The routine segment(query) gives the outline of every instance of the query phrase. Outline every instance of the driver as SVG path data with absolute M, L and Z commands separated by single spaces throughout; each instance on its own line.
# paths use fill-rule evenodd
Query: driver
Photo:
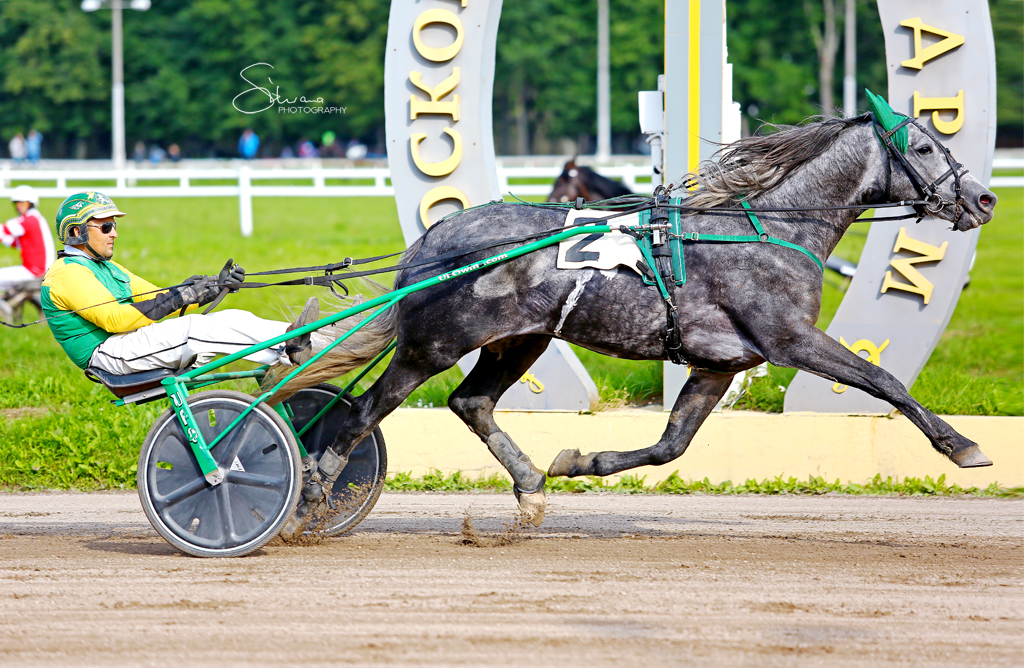
M 18 215 L 6 221 L 0 228 L 0 242 L 5 246 L 17 248 L 21 252 L 22 264 L 18 266 L 0 267 L 0 292 L 23 282 L 39 279 L 54 260 L 55 252 L 53 240 L 48 228 L 48 224 L 37 208 L 39 199 L 34 189 L 27 185 L 19 185 L 12 191 L 11 200 Z
M 184 369 L 197 362 L 205 363 L 218 354 L 229 354 L 281 335 L 319 319 L 319 301 L 311 297 L 294 324 L 263 319 L 243 310 L 227 310 L 207 315 L 185 314 L 215 300 L 222 286 L 243 283 L 245 270 L 228 262 L 217 276 L 192 276 L 192 284 L 161 290 L 112 260 L 117 232 L 117 218 L 125 216 L 110 198 L 96 191 L 73 194 L 60 205 L 56 218 L 56 233 L 65 248 L 45 274 L 42 290 L 43 311 L 54 337 L 74 363 L 80 368 L 95 367 L 117 376 L 156 369 Z M 286 345 L 264 349 L 245 358 L 260 364 L 302 364 L 314 354 L 310 334 L 288 340 Z M 183 316 L 163 321 L 164 317 L 180 311 Z

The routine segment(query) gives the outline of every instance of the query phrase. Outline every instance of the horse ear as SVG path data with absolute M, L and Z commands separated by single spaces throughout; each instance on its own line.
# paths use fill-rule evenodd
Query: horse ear
M 865 88 L 868 104 L 882 128 L 888 132 L 900 123 L 906 116 L 896 113 L 884 98 L 874 94 L 869 90 Z M 905 155 L 909 145 L 909 132 L 906 125 L 898 130 L 892 137 L 894 145 Z

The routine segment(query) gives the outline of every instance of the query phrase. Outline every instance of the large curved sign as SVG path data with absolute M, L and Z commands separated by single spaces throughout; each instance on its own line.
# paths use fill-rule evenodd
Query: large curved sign
M 492 125 L 492 97 L 497 34 L 502 0 L 392 0 L 385 57 L 385 122 L 389 167 L 405 243 L 411 244 L 442 216 L 453 211 L 502 199 L 496 171 Z M 502 396 L 498 408 L 540 410 L 544 409 L 585 410 L 598 398 L 597 388 L 566 342 L 556 340 L 522 379 Z M 475 360 L 475 354 L 459 362 L 467 372 Z
M 872 223 L 856 274 L 827 333 L 854 352 L 889 371 L 908 387 L 914 383 L 946 328 L 956 306 L 975 253 L 979 229 L 967 233 L 951 231 L 949 222 L 927 217 L 915 226 L 913 219 L 886 223 Z M 996 129 L 996 89 L 994 45 L 988 3 L 926 0 L 879 0 L 878 4 L 885 40 L 888 75 L 888 99 L 894 110 L 911 115 L 926 125 L 979 180 L 988 185 L 991 175 Z M 861 391 L 800 371 L 786 392 L 785 410 L 857 414 L 889 413 L 892 406 Z

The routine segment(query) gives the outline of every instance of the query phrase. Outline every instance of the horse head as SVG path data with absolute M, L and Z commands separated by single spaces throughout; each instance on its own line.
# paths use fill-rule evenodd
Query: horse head
M 920 215 L 925 214 L 951 222 L 955 231 L 966 231 L 979 227 L 992 219 L 998 198 L 953 158 L 949 150 L 928 130 L 913 119 L 894 112 L 884 99 L 866 90 L 872 112 L 869 116 L 882 146 L 885 165 L 885 196 L 889 201 L 914 200 L 927 202 L 915 207 Z
M 585 184 L 582 171 L 590 169 L 583 167 L 578 167 L 575 163 L 575 156 L 564 165 L 562 172 L 556 180 L 552 191 L 547 198 L 547 202 L 563 202 L 574 201 L 577 197 L 582 197 L 587 201 L 594 201 Z
M 575 157 L 566 163 L 561 174 L 556 181 L 552 192 L 548 197 L 547 202 L 565 202 L 572 201 L 579 197 L 583 197 L 585 201 L 592 202 L 632 194 L 630 190 L 620 183 L 599 174 L 589 167 L 576 166 Z

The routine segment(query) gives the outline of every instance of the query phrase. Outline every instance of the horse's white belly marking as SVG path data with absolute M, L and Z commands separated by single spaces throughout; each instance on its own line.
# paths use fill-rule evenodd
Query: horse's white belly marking
M 589 280 L 594 275 L 594 271 L 583 271 L 576 281 L 576 285 L 568 297 L 562 308 L 559 321 L 554 330 L 554 335 L 559 335 L 562 327 L 566 319 L 577 304 L 580 296 Z

